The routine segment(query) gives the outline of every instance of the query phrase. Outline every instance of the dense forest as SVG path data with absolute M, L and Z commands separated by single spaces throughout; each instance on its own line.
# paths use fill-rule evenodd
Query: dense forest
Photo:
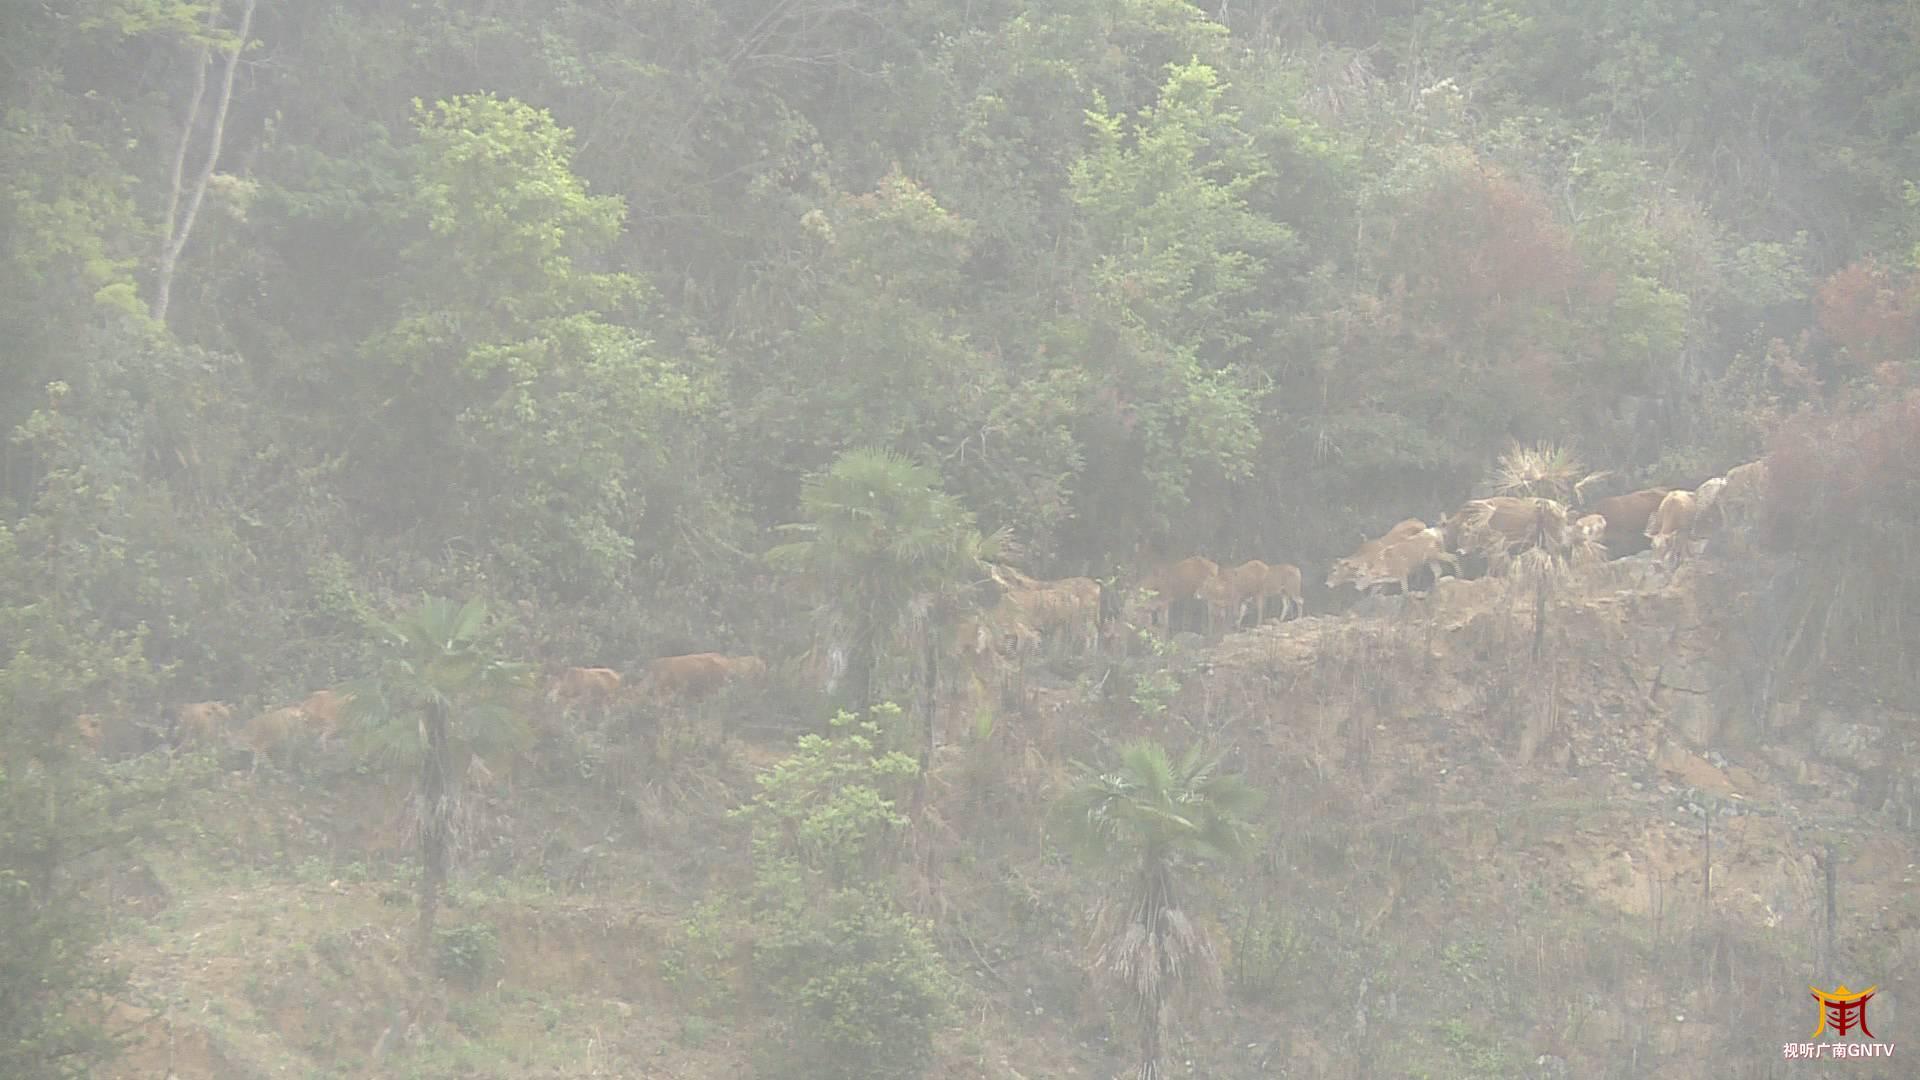
M 403 1009 L 303 1043 L 309 1075 L 569 1075 L 788 1076 L 1525 1076 L 1549 1057 L 1584 1075 L 1653 1076 L 1634 1035 L 1583 1050 L 1567 995 L 1545 1051 L 1437 1028 L 1435 1058 L 1228 1059 L 1246 1018 L 1361 1012 L 1392 966 L 1362 944 L 1396 932 L 1377 917 L 1329 932 L 1350 892 L 1255 901 L 1273 875 L 1333 874 L 1344 841 L 1311 838 L 1286 793 L 1381 757 L 1357 720 L 1339 761 L 1260 755 L 1194 717 L 1193 647 L 1143 631 L 1118 675 L 1088 647 L 982 680 L 1025 697 L 963 694 L 980 609 L 1039 580 L 1085 577 L 1109 587 L 1195 553 L 1301 567 L 1309 613 L 1340 609 L 1327 565 L 1409 515 L 1430 521 L 1481 495 L 1513 447 L 1562 447 L 1616 490 L 1695 487 L 1749 460 L 1774 462 L 1763 539 L 1746 553 L 1771 590 L 1737 609 L 1805 679 L 1841 670 L 1872 708 L 1910 692 L 1920 565 L 1920 8 L 1898 0 L 1272 2 L 911 0 L 13 0 L 0 16 L 0 893 L 0 1074 L 104 1076 L 141 1037 L 107 1001 L 158 1007 L 126 940 L 128 865 L 219 842 L 216 821 L 333 798 L 401 813 L 391 859 L 327 848 L 331 880 L 404 895 L 428 959 L 370 997 Z M 654 896 L 666 927 L 642 966 L 672 989 L 677 1072 L 622 1059 L 563 1072 L 441 1053 L 460 973 L 511 946 L 434 912 L 532 867 L 542 831 L 632 850 L 644 873 L 567 871 L 579 892 Z M 552 678 L 569 668 L 637 675 L 658 657 L 753 657 L 762 683 L 723 695 L 719 736 L 686 734 L 650 699 L 574 710 Z M 1013 1009 L 1019 956 L 1083 957 L 1091 1000 L 1099 1019 Z M 340 722 L 317 753 L 276 759 L 291 729 L 323 712 Z M 1467 985 L 1398 984 L 1397 999 L 1500 993 L 1482 968 Z M 969 1035 L 988 1001 L 1047 1036 Z M 304 874 L 286 835 L 247 874 Z M 1512 679 L 1560 685 L 1538 639 Z M 1412 715 L 1414 691 L 1371 688 L 1379 716 Z M 698 1034 L 719 1027 L 746 1048 L 723 1062 Z M 1702 980 L 1716 975 L 1741 950 L 1713 937 Z M 1035 705 L 1029 684 L 1052 686 L 1073 722 Z M 1546 586 L 1523 600 L 1546 639 Z

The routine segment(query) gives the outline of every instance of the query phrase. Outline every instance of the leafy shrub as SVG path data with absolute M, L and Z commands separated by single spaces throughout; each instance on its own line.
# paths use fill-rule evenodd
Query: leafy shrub
M 702 904 L 680 924 L 678 934 L 665 948 L 660 967 L 663 980 L 700 1013 L 719 1012 L 729 1009 L 734 1002 L 735 948 L 723 899 Z
M 942 959 L 923 927 L 876 890 L 851 889 L 838 892 L 825 903 L 788 907 L 774 920 L 767 938 L 756 954 L 756 963 L 773 997 L 787 1010 L 788 1043 L 797 1058 L 781 1075 L 842 1076 L 850 1080 L 900 1080 L 921 1075 L 933 1055 L 933 1038 L 952 1008 L 953 984 Z
M 477 983 L 498 966 L 500 961 L 500 946 L 496 930 L 489 924 L 475 923 L 439 930 L 436 936 L 436 966 L 441 976 L 473 985 Z
M 735 812 L 750 823 L 756 872 L 752 895 L 755 923 L 763 932 L 752 956 L 755 980 L 779 1009 L 784 1023 L 783 1055 L 768 1054 L 764 1069 L 770 1074 L 881 1080 L 918 1076 L 932 1057 L 934 1036 L 951 1009 L 952 981 L 922 925 L 901 911 L 884 886 L 901 867 L 907 819 L 894 808 L 904 781 L 918 770 L 913 758 L 876 749 L 882 725 L 842 713 L 834 721 L 832 738 L 809 735 L 798 740 L 795 754 L 758 779 L 762 789 L 752 805 Z M 884 705 L 873 712 L 884 720 L 897 716 L 897 709 Z
M 1784 616 L 1789 621 L 1786 651 L 1811 657 L 1815 666 L 1845 656 L 1895 682 L 1888 690 L 1906 689 L 1913 670 L 1901 657 L 1911 654 L 1912 612 L 1920 609 L 1920 551 L 1911 540 L 1920 528 L 1920 392 L 1863 413 L 1802 420 L 1784 428 L 1769 459 L 1769 483 L 1761 520 L 1762 538 L 1774 550 L 1798 556 L 1803 570 L 1793 576 Z

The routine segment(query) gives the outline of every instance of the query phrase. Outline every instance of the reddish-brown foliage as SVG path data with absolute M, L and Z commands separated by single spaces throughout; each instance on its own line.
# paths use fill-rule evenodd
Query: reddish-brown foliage
M 1920 611 L 1920 392 L 1869 411 L 1795 423 L 1782 432 L 1771 455 L 1763 521 L 1764 537 L 1770 547 L 1796 555 L 1800 570 L 1786 579 L 1796 583 L 1773 611 L 1790 629 L 1782 659 L 1843 680 L 1829 685 L 1872 694 L 1908 694 L 1920 689 L 1920 674 L 1911 663 L 1916 616 Z
M 1828 562 L 1844 559 L 1891 578 L 1886 584 L 1896 588 L 1902 580 L 1920 587 L 1920 566 L 1914 563 L 1920 536 L 1920 392 L 1861 414 L 1801 419 L 1784 426 L 1769 458 L 1769 483 L 1762 523 L 1771 546 Z
M 1551 302 L 1563 295 L 1579 270 L 1570 235 L 1553 216 L 1544 199 L 1536 191 L 1487 166 L 1474 163 L 1449 169 L 1417 202 L 1410 220 L 1397 228 L 1392 265 L 1407 268 L 1414 290 L 1476 314 L 1501 306 Z
M 1833 274 L 1817 289 L 1816 302 L 1820 326 L 1846 354 L 1853 367 L 1870 371 L 1881 365 L 1910 359 L 1920 330 L 1920 275 L 1896 275 L 1870 260 L 1854 263 Z

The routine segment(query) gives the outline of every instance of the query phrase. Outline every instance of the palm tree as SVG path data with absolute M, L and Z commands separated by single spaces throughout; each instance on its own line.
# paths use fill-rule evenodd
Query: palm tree
M 1514 580 L 1532 586 L 1534 599 L 1532 657 L 1537 663 L 1544 655 L 1547 601 L 1550 595 L 1576 567 L 1603 557 L 1603 553 L 1579 538 L 1569 526 L 1568 503 L 1578 498 L 1584 486 L 1606 474 L 1593 474 L 1579 479 L 1582 467 L 1576 457 L 1562 446 L 1542 442 L 1529 449 L 1516 444 L 1503 454 L 1492 480 L 1501 494 L 1533 498 L 1536 512 L 1522 549 L 1514 558 Z M 1483 510 L 1481 519 L 1471 524 L 1482 529 L 1489 511 Z
M 998 548 L 999 537 L 983 538 L 975 527 L 973 515 L 942 489 L 938 472 L 885 450 L 859 449 L 844 453 L 829 470 L 806 481 L 801 498 L 805 521 L 780 527 L 808 538 L 774 548 L 766 557 L 775 567 L 807 576 L 827 597 L 827 610 L 837 637 L 848 642 L 843 708 L 858 715 L 874 704 L 874 673 L 889 644 L 920 637 L 924 664 L 931 668 L 937 656 L 940 630 L 963 608 L 969 588 L 983 577 L 982 562 Z M 922 717 L 931 730 L 932 716 Z
M 1244 850 L 1251 832 L 1246 818 L 1258 804 L 1258 794 L 1237 777 L 1217 774 L 1218 760 L 1203 759 L 1198 747 L 1190 748 L 1176 764 L 1158 743 L 1142 740 L 1124 746 L 1118 771 L 1102 774 L 1082 766 L 1087 776 L 1063 798 L 1060 810 L 1069 836 L 1082 853 L 1117 871 L 1112 888 L 1096 914 L 1091 964 L 1096 976 L 1115 985 L 1133 1008 L 1140 1034 L 1139 1080 L 1155 1080 L 1162 1075 L 1162 1039 L 1174 1005 L 1198 992 L 1218 990 L 1222 977 L 1214 943 L 1185 907 L 1182 889 L 1188 868 L 1202 860 L 1232 858 Z
M 1578 478 L 1583 466 L 1571 451 L 1555 443 L 1541 442 L 1529 448 L 1514 443 L 1500 457 L 1492 481 L 1498 494 L 1524 497 L 1547 498 L 1570 504 L 1584 485 L 1606 474 Z
M 528 734 L 525 724 L 505 705 L 510 690 L 530 684 L 531 668 L 496 656 L 484 604 L 476 599 L 461 605 L 435 596 L 393 622 L 375 622 L 372 627 L 382 641 L 383 651 L 375 672 L 348 685 L 347 711 L 356 724 L 363 748 L 394 766 L 418 770 L 414 799 L 421 865 L 419 888 L 419 945 L 423 965 L 430 957 L 438 904 L 447 878 L 450 841 L 460 802 L 458 784 L 473 757 L 524 747 Z

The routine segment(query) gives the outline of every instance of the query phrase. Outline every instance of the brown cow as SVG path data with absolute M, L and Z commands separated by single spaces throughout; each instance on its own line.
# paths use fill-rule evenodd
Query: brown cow
M 217 701 L 207 701 L 180 706 L 177 712 L 176 732 L 179 742 L 184 745 L 211 745 L 224 741 L 232 722 L 233 710 L 231 705 Z
M 1609 557 L 1622 557 L 1646 549 L 1649 541 L 1645 531 L 1654 513 L 1671 489 L 1667 487 L 1653 487 L 1599 500 L 1587 509 L 1589 513 L 1603 516 L 1607 524 L 1602 540 Z
M 1139 587 L 1154 593 L 1154 598 L 1149 602 L 1148 609 L 1153 619 L 1163 623 L 1167 637 L 1171 637 L 1171 607 L 1178 602 L 1195 598 L 1204 584 L 1219 574 L 1219 566 L 1211 560 L 1198 556 L 1191 556 L 1175 563 L 1158 567 L 1151 571 L 1141 580 Z
M 578 705 L 604 706 L 612 701 L 621 687 L 622 677 L 618 672 L 608 668 L 569 667 L 555 678 L 547 696 L 549 703 L 562 702 L 569 706 Z
M 1487 556 L 1489 573 L 1502 573 L 1512 557 L 1530 549 L 1558 549 L 1566 544 L 1567 508 L 1554 500 L 1535 497 L 1494 496 L 1490 498 L 1470 501 L 1454 514 L 1443 518 L 1441 527 L 1448 550 L 1461 554 L 1477 552 Z
M 1696 500 L 1694 492 L 1672 491 L 1667 494 L 1646 527 L 1645 533 L 1651 541 L 1656 557 L 1677 565 L 1687 556 L 1692 536 L 1692 524 L 1696 511 Z
M 710 652 L 658 658 L 648 663 L 646 673 L 656 699 L 678 698 L 693 700 L 709 695 L 728 682 L 765 676 L 766 668 L 764 660 L 753 656 L 734 657 Z

